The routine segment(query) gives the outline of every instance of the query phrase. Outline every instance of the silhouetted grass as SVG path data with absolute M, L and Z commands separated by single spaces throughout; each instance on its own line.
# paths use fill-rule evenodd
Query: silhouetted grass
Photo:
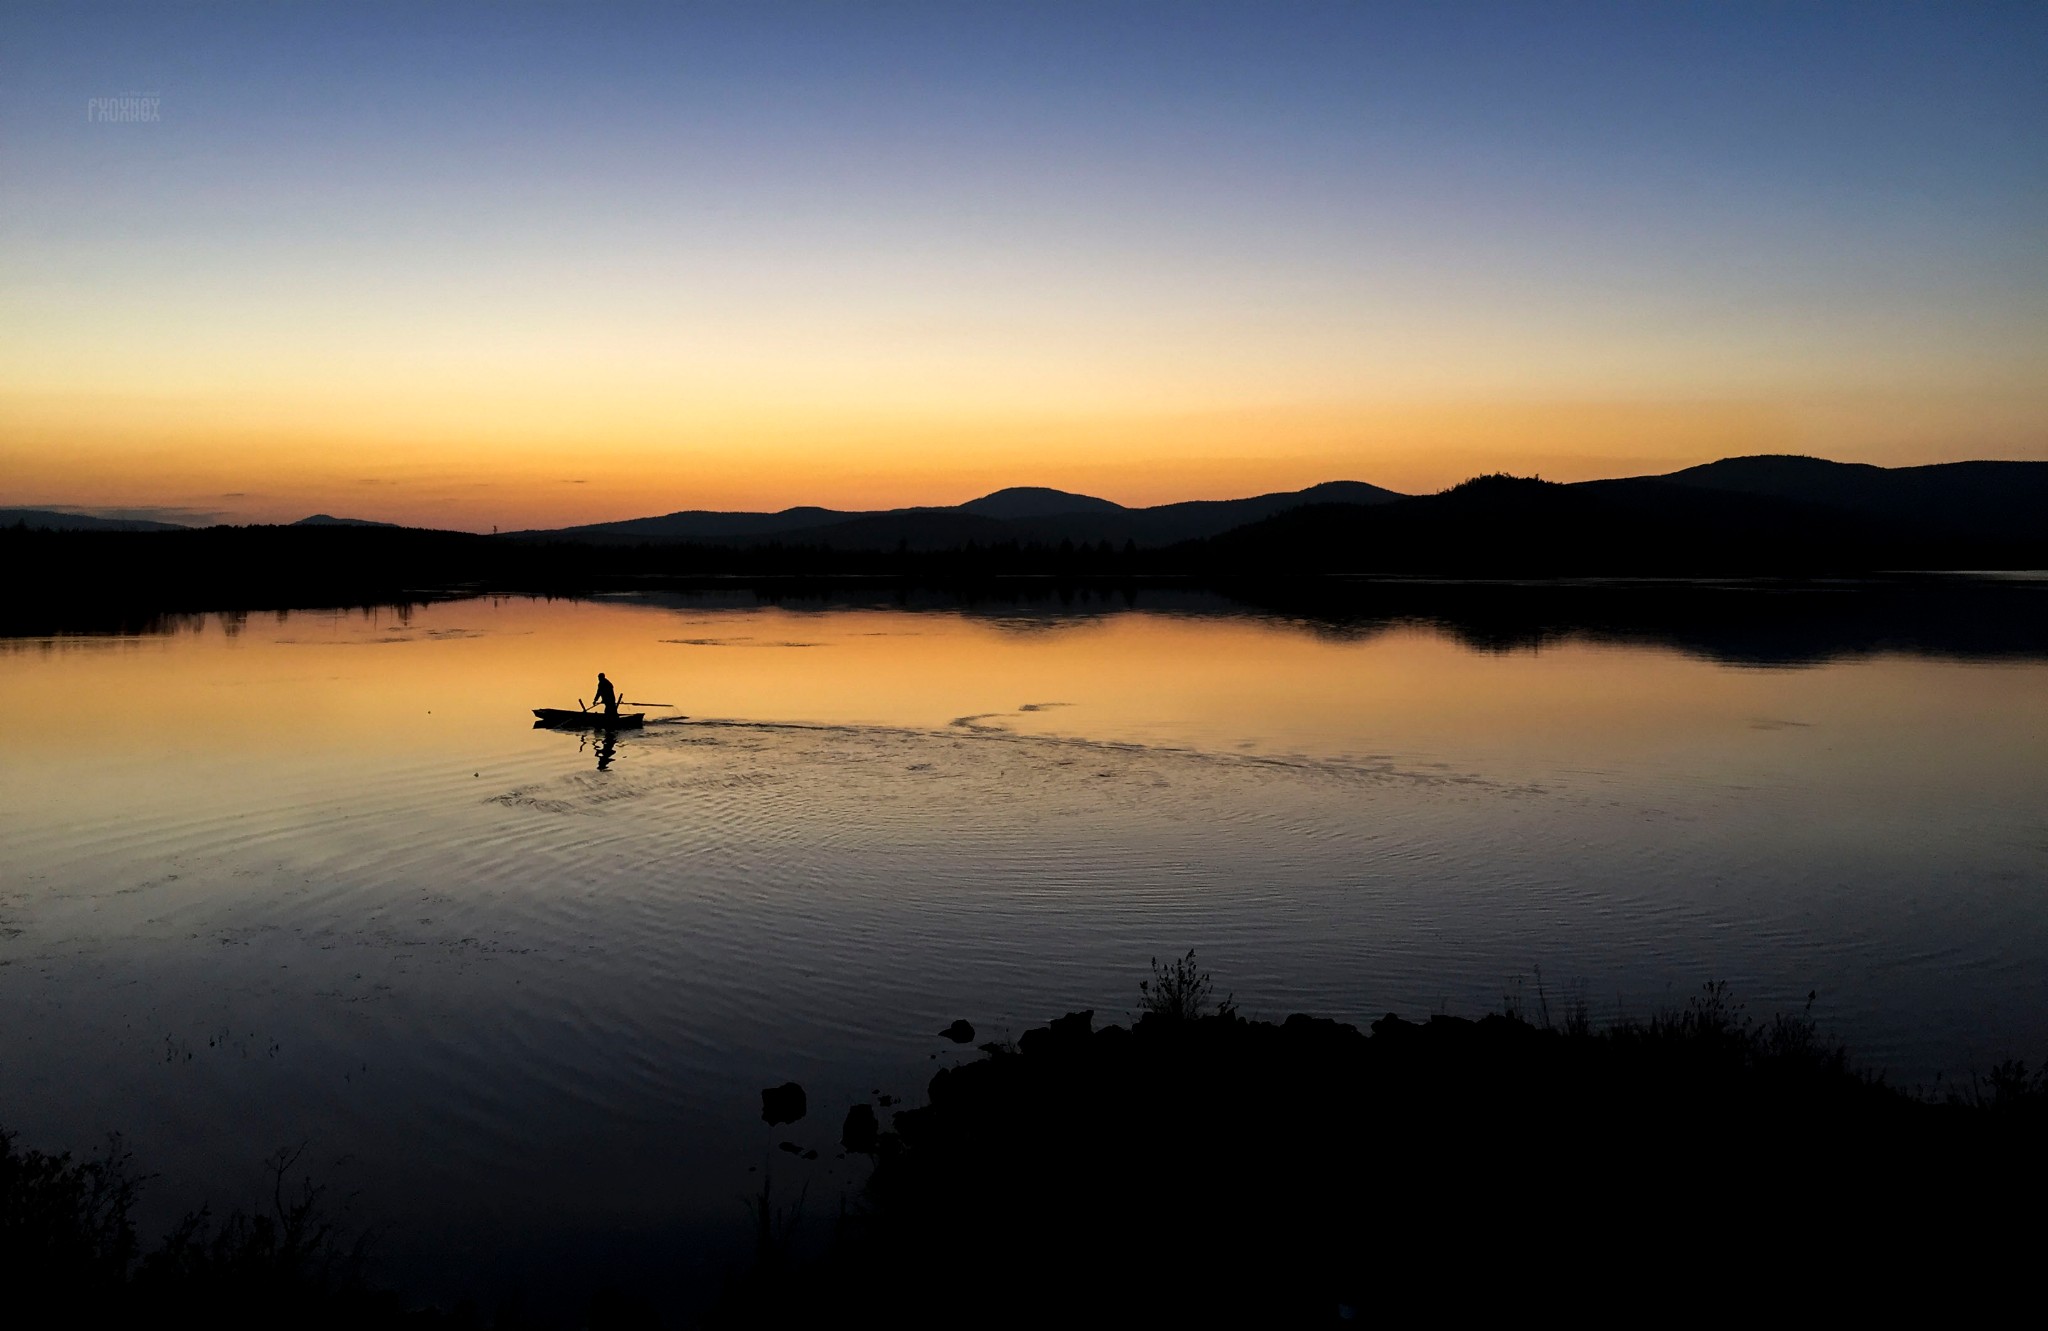
M 15 1289 L 28 1280 L 36 1287 L 72 1291 L 90 1305 L 99 1303 L 121 1287 L 140 1250 L 131 1216 L 143 1179 L 134 1173 L 130 1156 L 117 1138 L 109 1140 L 102 1153 L 84 1159 L 17 1149 L 15 1136 L 0 1129 L 0 1284 Z
M 59 1322 L 135 1318 L 210 1326 L 364 1327 L 407 1321 L 395 1296 L 372 1289 L 362 1276 L 367 1236 L 352 1233 L 325 1208 L 323 1191 L 295 1173 L 298 1152 L 280 1152 L 267 1162 L 274 1189 L 269 1208 L 214 1216 L 207 1208 L 185 1215 L 159 1244 L 143 1248 L 132 1214 L 148 1177 L 135 1172 L 132 1157 L 116 1138 L 91 1158 L 18 1149 L 14 1135 L 0 1131 L 0 1287 Z

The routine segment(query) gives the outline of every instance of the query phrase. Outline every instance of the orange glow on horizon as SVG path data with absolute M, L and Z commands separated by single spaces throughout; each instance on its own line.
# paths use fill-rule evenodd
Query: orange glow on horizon
M 1346 478 L 1410 493 L 1434 492 L 1478 473 L 1503 470 L 1567 481 L 1665 472 L 1726 456 L 1783 451 L 1894 465 L 1982 456 L 2048 456 L 2008 441 L 2025 438 L 2028 403 L 1900 403 L 1876 396 L 1827 402 L 1509 401 L 1219 409 L 1187 412 L 953 413 L 718 413 L 693 429 L 656 428 L 623 420 L 567 431 L 559 421 L 498 419 L 467 433 L 446 420 L 367 412 L 320 416 L 316 425 L 281 402 L 223 418 L 186 403 L 0 398 L 0 470 L 9 480 L 0 504 L 177 509 L 189 521 L 293 521 L 312 512 L 471 530 L 553 527 L 638 517 L 691 508 L 773 510 L 805 504 L 850 510 L 958 503 L 1008 485 L 1044 485 L 1101 496 L 1130 506 L 1251 495 Z M 1954 444 L 1931 451 L 1922 441 L 1937 429 Z

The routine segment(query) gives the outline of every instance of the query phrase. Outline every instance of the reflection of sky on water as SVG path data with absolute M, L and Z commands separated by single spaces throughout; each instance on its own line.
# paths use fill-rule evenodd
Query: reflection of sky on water
M 1147 957 L 1193 946 L 1252 1015 L 1485 1009 L 1540 964 L 1547 982 L 1639 1010 L 1720 977 L 1764 1010 L 1820 990 L 1823 1019 L 1907 1082 L 2041 1051 L 2048 1032 L 2033 985 L 2048 957 L 2037 891 L 2048 874 L 2048 665 L 1878 656 L 1803 670 L 1734 669 L 1679 652 L 1603 642 L 1484 652 L 1417 625 L 1347 639 L 1241 617 L 1121 614 L 1011 621 L 946 613 L 712 611 L 612 602 L 471 601 L 393 613 L 266 616 L 149 639 L 83 640 L 0 656 L 0 823 L 11 865 L 0 898 L 0 1053 L 10 1074 L 0 1119 L 39 1145 L 82 1145 L 116 1127 L 161 1174 L 160 1204 L 247 1184 L 270 1147 L 303 1139 L 390 1233 L 391 1260 L 452 1244 L 488 1268 L 579 1234 L 618 1233 L 656 1248 L 696 1231 L 737 1235 L 747 1168 L 774 1146 L 752 1119 L 758 1087 L 794 1077 L 813 1090 L 805 1143 L 828 1148 L 842 1103 L 881 1088 L 917 1096 L 954 1016 L 1000 1035 L 1077 1005 L 1124 1017 Z M 533 705 L 570 705 L 599 670 L 689 716 L 616 737 L 529 730 Z M 827 1148 L 815 1186 L 829 1192 L 852 1177 Z

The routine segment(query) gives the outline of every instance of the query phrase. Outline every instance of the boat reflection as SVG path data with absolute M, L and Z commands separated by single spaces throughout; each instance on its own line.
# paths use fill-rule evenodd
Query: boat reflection
M 579 753 L 594 754 L 596 759 L 596 770 L 608 771 L 617 751 L 618 731 L 609 729 L 587 729 L 576 731 L 579 742 Z M 536 721 L 531 728 L 538 730 L 560 730 L 561 728 L 544 721 Z

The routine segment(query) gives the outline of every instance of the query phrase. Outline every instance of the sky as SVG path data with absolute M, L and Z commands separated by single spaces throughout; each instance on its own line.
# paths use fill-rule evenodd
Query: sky
M 1894 466 L 2048 453 L 2048 4 L 1763 3 L 952 3 L 10 4 L 0 9 L 0 503 L 243 523 L 325 513 L 475 530 L 562 525 L 686 509 L 951 504 L 1008 484 L 1053 485 L 1135 504 L 1279 491 L 1339 477 L 1425 492 L 1495 469 L 1565 480 L 1666 471 L 1728 455 L 1787 451 Z

